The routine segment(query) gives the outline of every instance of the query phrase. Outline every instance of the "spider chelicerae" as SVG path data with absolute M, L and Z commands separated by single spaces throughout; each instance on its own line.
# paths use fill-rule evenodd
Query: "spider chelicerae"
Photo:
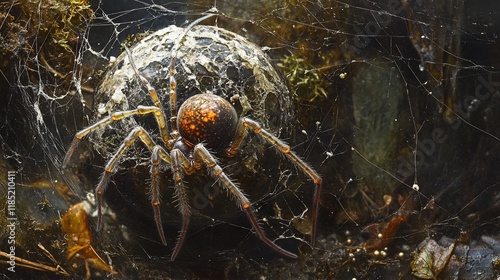
M 125 48 L 131 66 L 142 85 L 147 89 L 154 106 L 139 105 L 136 109 L 115 112 L 78 132 L 76 134 L 64 159 L 63 166 L 67 165 L 80 140 L 89 134 L 114 122 L 137 115 L 154 115 L 160 132 L 161 144 L 157 143 L 145 129 L 139 125 L 130 132 L 106 164 L 104 173 L 95 190 L 97 201 L 97 230 L 102 227 L 102 197 L 110 179 L 123 155 L 138 138 L 150 150 L 151 202 L 154 212 L 154 218 L 162 244 L 167 245 L 160 214 L 160 167 L 162 163 L 170 167 L 173 177 L 179 212 L 182 217 L 181 230 L 170 260 L 176 259 L 187 233 L 191 213 L 186 186 L 183 181 L 184 176 L 199 172 L 205 167 L 210 175 L 235 198 L 237 203 L 248 217 L 258 237 L 271 248 L 286 256 L 296 259 L 297 255 L 282 248 L 268 238 L 259 224 L 250 201 L 238 186 L 230 178 L 219 165 L 214 155 L 231 158 L 236 154 L 249 130 L 265 140 L 300 168 L 306 175 L 312 179 L 315 185 L 311 218 L 311 245 L 315 244 L 316 227 L 322 179 L 314 169 L 295 154 L 288 145 L 266 130 L 256 121 L 244 116 L 239 118 L 233 106 L 225 99 L 212 93 L 202 93 L 189 97 L 177 110 L 177 85 L 175 77 L 175 60 L 181 40 L 194 26 L 213 15 L 209 14 L 194 21 L 187 27 L 172 46 L 169 73 L 169 120 L 156 91 L 148 80 L 140 74 L 133 60 L 131 52 Z

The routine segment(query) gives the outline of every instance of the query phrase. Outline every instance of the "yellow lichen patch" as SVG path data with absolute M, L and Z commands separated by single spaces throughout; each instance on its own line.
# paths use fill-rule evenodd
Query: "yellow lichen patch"
M 47 33 L 52 42 L 62 47 L 70 52 L 72 51 L 71 44 L 80 34 L 85 29 L 88 22 L 93 16 L 88 0 L 50 0 L 46 1 L 38 0 L 21 0 L 16 3 L 30 21 L 31 26 L 39 32 Z
M 294 93 L 295 98 L 301 101 L 307 101 L 311 102 L 317 98 L 327 98 L 327 93 L 324 87 L 324 80 L 321 75 L 323 74 L 317 69 L 315 69 L 304 60 L 296 55 L 291 55 L 289 56 L 285 56 L 278 65 L 283 71 L 289 87 Z
M 5 19 L 5 26 L 0 33 L 0 53 L 10 60 L 15 60 L 21 58 L 27 62 L 29 68 L 44 70 L 35 74 L 35 79 L 40 79 L 40 75 L 48 81 L 56 78 L 55 84 L 71 84 L 72 75 L 67 75 L 75 70 L 75 54 L 85 35 L 85 31 L 93 17 L 93 13 L 88 0 L 15 0 L 0 4 L 0 20 Z M 48 93 L 58 95 L 67 93 L 59 92 L 59 88 L 66 88 L 62 86 L 53 89 L 54 93 Z M 93 88 L 82 84 L 82 89 L 89 92 L 93 92 Z M 84 69 L 83 73 L 93 71 L 92 69 Z M 36 67 L 29 65 L 29 63 L 37 63 Z M 1 66 L 5 67 L 8 63 L 4 62 Z

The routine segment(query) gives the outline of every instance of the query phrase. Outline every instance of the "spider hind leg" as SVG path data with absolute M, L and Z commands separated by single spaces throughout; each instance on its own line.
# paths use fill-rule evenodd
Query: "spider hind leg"
M 266 236 L 262 228 L 259 224 L 255 214 L 248 199 L 238 186 L 234 184 L 217 163 L 215 159 L 207 149 L 201 144 L 199 144 L 194 147 L 194 155 L 195 161 L 201 162 L 205 166 L 206 166 L 210 174 L 221 183 L 221 185 L 227 189 L 229 193 L 235 197 L 240 206 L 246 213 L 258 237 L 268 246 L 278 252 L 288 257 L 297 258 L 297 255 L 282 248 L 277 245 Z
M 171 167 L 175 185 L 175 194 L 177 201 L 177 206 L 179 211 L 182 216 L 182 223 L 181 230 L 178 237 L 176 245 L 171 256 L 171 261 L 175 260 L 182 246 L 185 239 L 190 219 L 191 212 L 188 201 L 188 197 L 186 187 L 183 182 L 184 173 L 190 174 L 189 173 L 192 168 L 192 165 L 185 156 L 179 149 L 173 149 L 171 152 L 171 158 L 172 160 Z
M 315 247 L 318 211 L 322 186 L 322 179 L 318 173 L 307 163 L 298 156 L 291 150 L 290 146 L 268 131 L 261 127 L 261 126 L 258 122 L 247 117 L 242 117 L 240 120 L 235 137 L 231 144 L 225 151 L 227 156 L 231 157 L 235 155 L 247 133 L 247 130 L 251 130 L 273 146 L 279 152 L 294 164 L 301 170 L 314 182 L 315 186 L 311 215 L 311 246 Z

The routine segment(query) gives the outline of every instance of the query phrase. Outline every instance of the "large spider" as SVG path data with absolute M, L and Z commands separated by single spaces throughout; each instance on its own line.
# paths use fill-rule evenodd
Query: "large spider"
M 163 230 L 160 212 L 160 164 L 163 162 L 169 166 L 173 176 L 179 211 L 182 216 L 182 226 L 176 245 L 171 256 L 171 260 L 175 259 L 181 248 L 187 232 L 191 212 L 186 187 L 183 181 L 184 176 L 199 172 L 204 166 L 213 178 L 235 198 L 238 204 L 248 217 L 258 237 L 271 248 L 286 256 L 294 258 L 298 256 L 280 247 L 268 238 L 259 224 L 250 201 L 242 191 L 224 172 L 214 156 L 233 157 L 237 152 L 249 130 L 260 136 L 300 168 L 315 183 L 312 211 L 312 222 L 311 243 L 313 247 L 315 242 L 317 215 L 322 180 L 316 171 L 294 153 L 287 144 L 266 130 L 256 121 L 244 116 L 239 119 L 233 106 L 226 99 L 211 93 L 197 94 L 188 98 L 177 111 L 177 86 L 175 76 L 175 60 L 180 42 L 192 27 L 213 15 L 207 15 L 192 22 L 172 46 L 169 73 L 170 128 L 168 127 L 167 116 L 156 91 L 147 79 L 140 74 L 132 58 L 131 52 L 125 48 L 128 57 L 135 74 L 149 93 L 155 106 L 138 106 L 133 110 L 115 112 L 92 125 L 76 133 L 71 145 L 64 159 L 63 166 L 67 165 L 80 140 L 90 133 L 117 121 L 137 115 L 153 114 L 159 128 L 162 144 L 157 144 L 148 132 L 141 125 L 134 128 L 106 164 L 104 173 L 95 191 L 97 200 L 98 219 L 96 228 L 100 230 L 102 223 L 102 196 L 123 154 L 138 138 L 151 152 L 150 165 L 151 187 L 151 202 L 154 212 L 155 221 L 162 243 L 167 244 Z

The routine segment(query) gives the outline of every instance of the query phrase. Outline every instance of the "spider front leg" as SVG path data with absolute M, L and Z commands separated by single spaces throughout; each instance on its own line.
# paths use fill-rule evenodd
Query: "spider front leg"
M 162 114 L 163 114 L 160 109 L 154 106 L 139 106 L 134 110 L 122 111 L 113 113 L 109 116 L 102 119 L 96 123 L 76 133 L 70 147 L 67 152 L 65 157 L 63 161 L 63 168 L 65 168 L 78 144 L 81 139 L 82 139 L 90 133 L 111 123 L 122 119 L 136 115 L 143 115 L 153 113 L 158 122 Z
M 161 146 L 156 145 L 149 134 L 141 127 L 137 127 L 129 133 L 115 153 L 108 162 L 105 167 L 105 170 L 95 191 L 96 195 L 98 216 L 97 225 L 97 230 L 100 231 L 102 224 L 102 196 L 107 187 L 109 179 L 114 172 L 121 158 L 125 152 L 135 141 L 138 138 L 144 143 L 149 150 L 153 152 L 158 149 L 163 150 Z M 154 171 L 154 165 L 151 173 L 153 182 L 152 189 L 152 203 L 155 210 L 155 219 L 159 217 L 159 211 L 158 190 L 154 190 L 155 186 L 154 182 L 159 180 Z M 162 153 L 156 152 L 160 157 L 162 159 L 168 163 L 170 163 L 170 159 L 164 150 Z M 165 238 L 162 234 L 161 230 L 160 235 L 163 243 L 166 244 Z M 157 194 L 155 198 L 155 193 Z
M 241 117 L 237 130 L 235 138 L 225 152 L 227 157 L 231 157 L 235 155 L 246 135 L 247 129 L 251 130 L 256 134 L 260 136 L 269 143 L 276 148 L 290 160 L 300 168 L 305 174 L 311 178 L 315 185 L 315 189 L 313 199 L 311 229 L 311 244 L 313 248 L 315 244 L 318 209 L 322 184 L 322 179 L 316 171 L 308 164 L 304 161 L 291 150 L 290 146 L 266 130 L 262 128 L 258 122 L 246 117 Z
M 293 258 L 297 258 L 297 255 L 283 249 L 267 238 L 257 219 L 251 206 L 251 203 L 241 190 L 232 182 L 217 163 L 215 159 L 205 147 L 201 144 L 197 144 L 194 148 L 194 153 L 193 155 L 196 161 L 207 167 L 208 172 L 217 180 L 221 182 L 222 186 L 226 188 L 230 194 L 231 194 L 236 198 L 239 205 L 245 212 L 250 220 L 253 228 L 260 239 L 271 248 L 284 255 Z
M 162 139 L 169 149 L 173 149 L 173 141 L 168 141 L 170 140 L 174 140 L 177 132 L 177 125 L 176 121 L 177 115 L 177 95 L 176 90 L 177 84 L 174 76 L 175 72 L 175 61 L 177 56 L 177 52 L 180 46 L 180 41 L 183 40 L 187 33 L 195 26 L 199 23 L 211 17 L 217 16 L 215 14 L 208 14 L 189 24 L 173 46 L 171 52 L 171 60 L 169 70 L 169 74 L 170 78 L 169 85 L 170 90 L 169 94 L 170 104 L 170 113 L 171 117 L 170 120 L 172 132 L 174 136 L 173 139 L 171 139 L 166 123 L 166 118 L 161 101 L 159 99 L 156 91 L 147 79 L 139 73 L 138 69 L 136 66 L 131 53 L 127 46 L 123 45 L 131 66 L 132 66 L 133 70 L 138 77 L 140 81 L 149 93 L 155 106 L 159 108 L 161 112 L 161 116 L 158 116 L 157 119 Z
M 124 45 L 126 53 L 129 58 L 130 65 L 131 65 L 134 72 L 140 81 L 147 90 L 154 104 L 159 110 L 160 114 L 155 115 L 160 131 L 161 137 L 163 141 L 167 146 L 170 150 L 172 147 L 172 142 L 170 141 L 170 137 L 166 122 L 166 118 L 164 112 L 163 106 L 161 102 L 158 97 L 157 92 L 147 79 L 139 73 L 139 71 L 136 66 L 131 53 L 129 49 Z

